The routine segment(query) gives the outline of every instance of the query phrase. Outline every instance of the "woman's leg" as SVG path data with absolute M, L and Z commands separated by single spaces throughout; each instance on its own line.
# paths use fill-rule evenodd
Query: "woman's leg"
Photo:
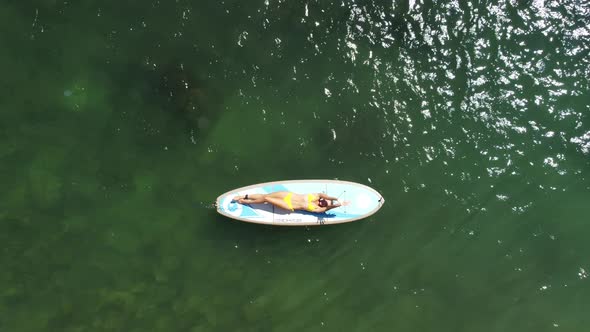
M 246 194 L 248 195 L 241 196 L 237 196 L 232 200 L 236 201 L 241 204 L 261 204 L 265 202 L 265 196 L 267 195 L 261 194 Z
M 276 206 L 286 210 L 292 210 L 290 206 L 286 203 L 284 199 L 275 197 L 271 197 L 267 195 L 266 200 L 268 202 Z
M 266 197 L 276 198 L 280 199 L 284 199 L 290 192 L 286 191 L 276 191 L 278 192 L 273 192 L 266 195 Z
M 279 207 L 287 210 L 291 210 L 291 209 L 284 199 L 290 192 L 284 191 L 280 191 L 267 194 L 250 194 L 243 196 L 236 196 L 233 200 L 241 204 L 259 204 L 267 202 Z
M 276 191 L 278 192 L 273 192 L 266 195 L 265 199 L 267 202 L 272 204 L 283 209 L 290 210 L 292 210 L 290 205 L 285 201 L 285 198 L 290 195 L 292 200 L 292 193 L 291 193 L 287 191 Z

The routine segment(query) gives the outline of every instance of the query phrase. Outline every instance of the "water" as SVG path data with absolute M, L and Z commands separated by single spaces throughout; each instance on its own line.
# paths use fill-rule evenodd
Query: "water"
M 193 3 L 188 1 L 76 2 L 41 0 L 27 4 L 5 0 L 0 6 L 1 82 L 0 115 L 0 331 L 582 331 L 590 322 L 589 252 L 590 90 L 590 4 L 586 1 L 428 1 L 360 2 L 278 1 Z M 222 192 L 252 183 L 299 178 L 338 178 L 367 184 L 382 192 L 388 203 L 369 220 L 331 227 L 280 229 L 229 221 L 208 206 Z

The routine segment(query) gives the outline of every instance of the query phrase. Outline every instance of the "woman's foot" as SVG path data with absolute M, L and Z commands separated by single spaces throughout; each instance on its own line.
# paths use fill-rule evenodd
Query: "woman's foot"
M 238 202 L 238 203 L 242 204 L 247 200 L 249 199 L 248 194 L 245 195 L 241 196 L 242 195 L 238 196 L 237 196 L 232 199 L 232 201 Z

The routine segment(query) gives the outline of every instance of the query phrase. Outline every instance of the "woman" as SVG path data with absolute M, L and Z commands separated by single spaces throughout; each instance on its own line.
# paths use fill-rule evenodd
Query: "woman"
M 326 195 L 322 193 L 312 194 L 300 194 L 284 191 L 280 191 L 267 194 L 247 194 L 243 196 L 237 196 L 232 200 L 242 204 L 256 204 L 269 203 L 281 208 L 292 211 L 299 210 L 303 210 L 316 213 L 322 213 L 334 208 L 347 205 L 348 202 L 339 203 L 338 198 Z

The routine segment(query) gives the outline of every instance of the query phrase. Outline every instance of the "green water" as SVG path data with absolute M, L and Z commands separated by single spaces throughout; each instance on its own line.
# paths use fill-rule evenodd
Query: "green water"
M 590 2 L 574 0 L 492 1 L 249 1 L 76 1 L 39 0 L 27 2 L 4 0 L 0 8 L 0 331 L 577 331 L 584 331 L 590 323 L 590 217 L 590 28 Z M 337 178 L 367 184 L 381 192 L 387 200 L 382 210 L 367 220 L 343 225 L 307 228 L 275 228 L 232 221 L 218 215 L 209 205 L 218 195 L 233 188 L 267 181 L 302 178 Z

